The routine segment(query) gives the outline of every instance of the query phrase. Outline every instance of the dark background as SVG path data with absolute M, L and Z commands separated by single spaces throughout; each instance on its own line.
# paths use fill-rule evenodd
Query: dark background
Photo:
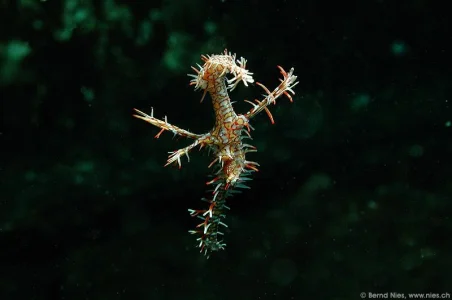
M 359 299 L 360 292 L 452 293 L 451 218 L 452 168 L 451 50 L 452 38 L 450 14 L 445 1 L 252 1 L 220 0 L 126 1 L 110 0 L 14 1 L 0 0 L 0 82 L 2 107 L 0 217 L 0 299 Z M 131 117 L 134 107 L 149 113 L 152 106 L 156 117 L 167 115 L 171 123 L 201 134 L 213 127 L 213 112 L 209 100 L 199 104 L 201 94 L 188 85 L 190 66 L 200 62 L 200 54 L 221 53 L 225 48 L 248 59 L 248 67 L 256 80 L 273 89 L 278 83 L 279 74 L 276 65 L 294 69 L 300 81 L 292 104 L 283 98 L 271 109 L 277 123 L 272 126 L 264 114 L 254 119 L 253 143 L 260 151 L 248 157 L 262 164 L 249 189 L 229 200 L 227 248 L 206 260 L 195 247 L 195 238 L 186 232 L 196 225 L 186 209 L 202 207 L 210 159 L 205 151 L 193 151 L 190 164 L 184 158 L 182 169 L 163 167 L 169 151 L 186 146 L 189 142 L 166 133 L 158 140 L 153 138 L 159 129 Z M 241 86 L 230 94 L 238 113 L 250 109 L 243 99 L 252 99 L 264 92 L 253 84 L 247 89 Z

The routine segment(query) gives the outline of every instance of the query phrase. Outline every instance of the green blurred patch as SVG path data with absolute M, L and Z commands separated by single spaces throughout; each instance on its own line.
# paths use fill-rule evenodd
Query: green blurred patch
M 32 52 L 31 48 L 27 42 L 19 40 L 12 40 L 4 44 L 0 44 L 0 85 L 6 85 L 12 83 L 22 75 L 21 69 L 21 65 L 24 59 Z

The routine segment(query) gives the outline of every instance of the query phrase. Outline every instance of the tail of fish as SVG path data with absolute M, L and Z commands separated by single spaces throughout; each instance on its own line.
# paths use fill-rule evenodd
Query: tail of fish
M 208 209 L 198 209 L 200 210 L 190 209 L 188 210 L 191 216 L 196 217 L 202 221 L 202 222 L 198 224 L 194 230 L 188 232 L 198 236 L 197 241 L 197 245 L 200 249 L 200 252 L 209 257 L 211 252 L 217 251 L 225 249 L 226 244 L 223 239 L 224 232 L 222 230 L 228 227 L 225 222 L 227 211 L 231 209 L 226 204 L 226 200 L 232 195 L 240 192 L 239 188 L 250 188 L 245 183 L 246 181 L 251 180 L 248 176 L 253 170 L 244 170 L 237 181 L 233 184 L 230 184 L 227 179 L 220 176 L 209 182 L 207 184 L 215 187 L 207 192 L 212 196 L 200 199 L 208 204 Z

